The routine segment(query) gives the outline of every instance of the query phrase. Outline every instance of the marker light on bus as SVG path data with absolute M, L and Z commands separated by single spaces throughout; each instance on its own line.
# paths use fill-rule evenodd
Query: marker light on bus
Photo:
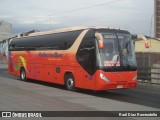
M 111 82 L 110 81 L 106 76 L 101 73 L 100 74 L 100 78 L 107 82 Z

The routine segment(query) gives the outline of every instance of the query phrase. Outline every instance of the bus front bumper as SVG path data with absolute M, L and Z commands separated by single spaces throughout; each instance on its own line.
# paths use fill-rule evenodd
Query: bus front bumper
M 114 82 L 107 84 L 107 83 L 104 85 L 98 87 L 97 90 L 111 90 L 122 89 L 135 88 L 137 85 L 137 81 L 132 81 L 134 82 L 120 83 Z

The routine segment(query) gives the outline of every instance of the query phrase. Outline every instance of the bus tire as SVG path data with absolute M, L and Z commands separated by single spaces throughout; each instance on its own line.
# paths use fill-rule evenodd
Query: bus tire
M 26 74 L 26 72 L 24 68 L 21 68 L 20 71 L 20 79 L 23 81 L 27 81 Z
M 65 85 L 67 90 L 72 91 L 76 91 L 75 85 L 75 81 L 73 75 L 70 73 L 69 73 L 65 75 Z

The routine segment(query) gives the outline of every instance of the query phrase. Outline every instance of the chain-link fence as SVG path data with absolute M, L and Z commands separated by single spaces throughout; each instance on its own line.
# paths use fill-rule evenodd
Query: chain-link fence
M 139 52 L 141 53 L 136 53 L 137 62 L 138 68 L 138 77 L 139 81 L 144 83 L 148 83 L 148 85 L 155 84 L 160 84 L 160 53 L 145 53 Z

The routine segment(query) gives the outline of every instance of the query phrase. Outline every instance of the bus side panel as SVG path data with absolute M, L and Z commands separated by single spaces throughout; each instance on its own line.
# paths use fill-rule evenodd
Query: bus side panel
M 24 51 L 20 52 L 12 52 L 12 56 L 13 70 L 13 75 L 18 76 L 20 76 L 20 69 L 23 67 L 26 69 L 27 64 L 26 63 L 28 60 L 28 58 Z
M 44 79 L 48 80 L 46 81 L 48 82 L 54 83 L 61 84 L 63 85 L 64 83 L 63 74 L 63 70 L 62 66 L 50 65 L 44 65 L 48 67 L 45 67 L 45 71 L 44 74 L 45 72 Z
M 19 76 L 20 75 L 20 71 L 15 69 L 17 68 L 16 67 L 17 61 L 13 61 L 13 68 L 10 72 L 11 74 L 15 76 Z
M 43 66 L 44 70 L 44 79 L 42 80 L 49 82 L 54 82 L 54 66 L 52 65 L 45 65 Z
M 8 71 L 11 75 L 12 74 L 14 70 L 10 61 L 8 61 Z
M 11 74 L 14 72 L 13 61 L 12 51 L 11 53 L 9 50 L 8 61 L 8 72 Z
M 83 73 L 84 69 L 83 71 L 82 67 L 76 67 L 75 70 L 74 75 L 75 83 L 75 87 L 80 88 L 84 88 L 84 71 Z
M 45 78 L 43 76 L 44 72 L 43 69 L 43 65 L 41 64 L 35 64 L 33 65 L 34 73 L 34 79 L 38 80 L 42 80 L 41 81 Z
M 34 79 L 34 70 L 32 66 L 34 66 L 30 63 L 27 63 L 27 69 L 26 73 L 27 71 L 26 75 L 27 73 L 27 78 Z
M 8 64 L 8 69 L 9 73 L 13 75 L 18 76 L 18 74 L 15 70 L 14 67 L 14 63 L 16 62 L 12 61 L 12 64 L 10 60 L 9 59 Z
M 95 77 L 94 76 L 90 76 L 85 70 L 84 73 L 84 88 L 87 89 L 94 90 L 95 88 Z
M 27 65 L 26 70 L 26 77 L 30 79 L 34 79 L 34 71 L 33 66 L 32 53 L 31 51 L 26 51 L 26 56 L 28 57 L 26 61 L 26 67 Z
M 50 78 L 49 82 L 55 83 L 59 84 L 64 85 L 64 76 L 63 78 L 64 75 L 63 68 L 64 70 L 63 66 L 58 65 L 54 65 L 50 67 L 50 71 L 52 71 L 52 76 L 51 74 L 52 78 Z

